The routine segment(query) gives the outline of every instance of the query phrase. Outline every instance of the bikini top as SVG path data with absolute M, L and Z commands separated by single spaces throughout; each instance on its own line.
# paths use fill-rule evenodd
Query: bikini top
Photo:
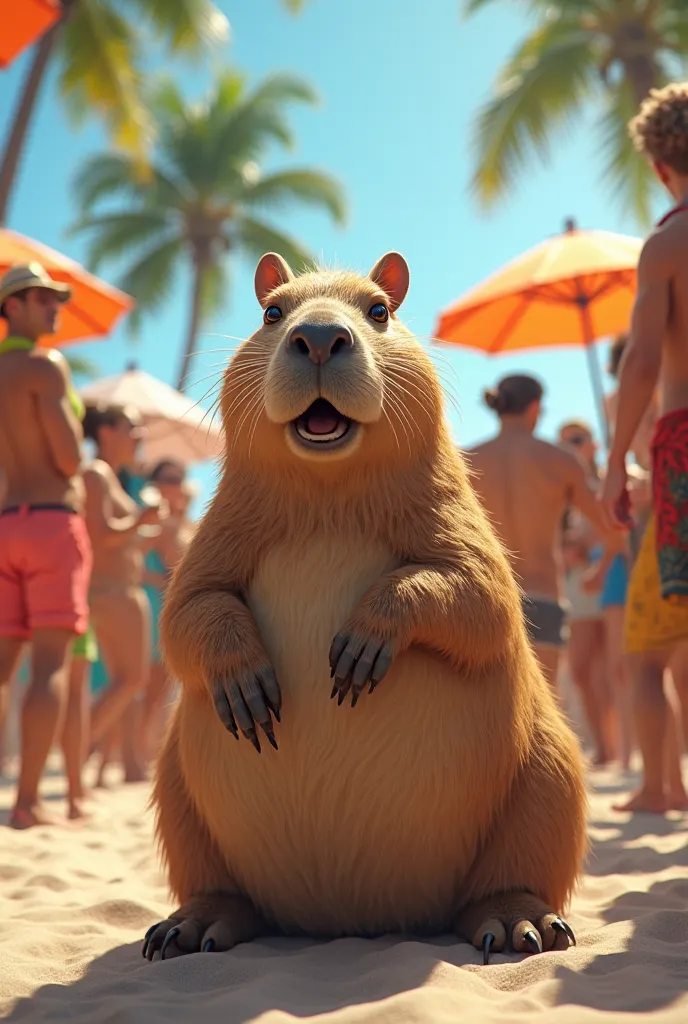
M 15 336 L 9 336 L 0 342 L 0 355 L 12 351 L 30 351 L 34 348 L 34 344 L 27 339 Z M 72 385 L 70 383 L 67 388 L 67 398 L 73 413 L 79 420 L 83 420 L 85 413 L 85 409 L 83 401 Z

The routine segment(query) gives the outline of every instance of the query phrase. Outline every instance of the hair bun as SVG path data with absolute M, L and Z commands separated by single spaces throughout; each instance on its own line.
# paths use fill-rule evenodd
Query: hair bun
M 484 392 L 484 400 L 486 405 L 495 412 L 501 411 L 503 403 L 500 395 L 498 391 L 494 389 L 486 389 Z

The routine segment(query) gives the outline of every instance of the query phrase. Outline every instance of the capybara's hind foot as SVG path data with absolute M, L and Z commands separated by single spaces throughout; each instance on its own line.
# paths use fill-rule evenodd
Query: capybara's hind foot
M 574 934 L 567 922 L 554 912 L 540 899 L 528 893 L 512 892 L 493 896 L 479 903 L 469 905 L 459 914 L 456 930 L 483 953 L 483 963 L 488 964 L 491 951 L 501 952 L 508 944 L 518 953 L 540 953 L 551 950 L 563 950 L 576 943 Z
M 251 903 L 244 897 L 214 893 L 192 898 L 169 918 L 153 925 L 145 935 L 142 954 L 149 961 L 153 960 L 155 953 L 159 950 L 161 959 L 168 959 L 196 952 L 221 952 L 230 949 L 240 943 L 251 941 L 266 931 L 265 923 Z

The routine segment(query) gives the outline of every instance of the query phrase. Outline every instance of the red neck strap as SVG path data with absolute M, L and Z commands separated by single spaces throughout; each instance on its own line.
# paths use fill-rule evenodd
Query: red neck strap
M 660 227 L 662 226 L 673 217 L 681 212 L 688 211 L 688 203 L 684 203 L 675 207 L 671 210 L 659 221 L 657 226 Z

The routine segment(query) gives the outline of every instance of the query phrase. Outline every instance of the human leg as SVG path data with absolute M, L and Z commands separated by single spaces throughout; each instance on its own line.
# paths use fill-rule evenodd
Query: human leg
M 604 607 L 606 666 L 606 675 L 611 686 L 618 754 L 623 768 L 628 769 L 633 746 L 632 697 L 623 645 L 624 627 L 624 607 L 617 605 Z
M 568 657 L 572 680 L 579 691 L 594 745 L 593 762 L 598 765 L 608 762 L 611 758 L 610 739 L 607 735 L 608 715 L 602 714 L 600 678 L 604 663 L 604 622 L 598 618 L 571 621 L 570 626 Z
M 2 775 L 6 746 L 6 733 L 12 683 L 15 678 L 23 646 L 23 641 L 22 637 L 0 636 L 0 775 Z
M 84 657 L 73 657 L 69 678 L 67 702 L 61 740 L 68 786 L 68 817 L 72 819 L 84 817 L 82 805 L 85 795 L 82 778 L 82 772 L 87 757 L 90 715 L 90 702 L 89 685 L 90 661 Z
M 21 716 L 21 765 L 16 799 L 10 822 L 13 827 L 22 829 L 36 824 L 51 823 L 55 820 L 39 805 L 38 788 L 53 741 L 60 727 L 65 706 L 68 674 L 70 669 L 73 634 L 63 629 L 36 629 L 33 634 L 31 679 L 23 702 Z
M 627 802 L 615 806 L 614 810 L 662 813 L 666 810 L 664 747 L 667 735 L 668 707 L 663 685 L 664 672 L 670 658 L 666 651 L 630 654 L 628 662 L 633 698 L 634 727 L 643 763 L 643 778 L 640 788 Z
M 99 745 L 110 731 L 121 723 L 124 712 L 146 685 L 149 668 L 148 604 L 144 593 L 138 587 L 92 595 L 92 615 L 97 637 L 110 682 L 109 686 L 95 704 L 92 711 L 91 746 Z M 134 734 L 129 738 L 138 752 L 141 740 L 138 720 L 133 723 Z M 126 738 L 122 735 L 123 747 Z

